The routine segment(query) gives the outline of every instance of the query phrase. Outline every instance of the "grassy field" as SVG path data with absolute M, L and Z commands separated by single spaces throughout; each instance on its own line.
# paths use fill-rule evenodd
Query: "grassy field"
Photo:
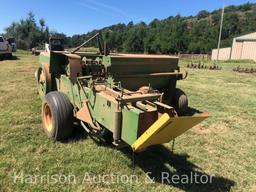
M 221 63 L 223 70 L 219 71 L 188 69 L 189 75 L 187 79 L 179 82 L 178 86 L 187 92 L 190 106 L 202 111 L 208 111 L 212 117 L 176 139 L 174 151 L 171 152 L 172 143 L 161 146 L 153 147 L 135 157 L 135 165 L 133 165 L 133 156 L 130 150 L 117 150 L 109 146 L 98 144 L 81 131 L 77 131 L 71 139 L 64 143 L 56 142 L 46 137 L 42 130 L 40 113 L 41 107 L 41 102 L 37 93 L 34 74 L 39 58 L 24 52 L 18 52 L 16 60 L 0 61 L 0 191 L 131 191 L 188 191 L 192 192 L 201 191 L 256 191 L 256 74 L 241 74 L 233 72 L 232 68 L 239 65 L 256 66 L 256 64 L 244 63 Z M 211 176 L 211 183 L 203 184 L 181 184 L 162 180 L 161 172 L 180 176 L 194 174 Z M 109 177 L 105 178 L 107 182 L 92 182 L 92 177 L 98 178 L 114 173 L 114 180 Z M 63 176 L 62 180 L 48 182 L 47 177 L 51 175 Z M 120 182 L 121 175 L 127 175 L 130 179 L 124 182 Z M 147 175 L 155 182 L 149 182 Z M 69 180 L 63 180 L 69 176 Z M 187 63 L 182 61 L 183 66 Z

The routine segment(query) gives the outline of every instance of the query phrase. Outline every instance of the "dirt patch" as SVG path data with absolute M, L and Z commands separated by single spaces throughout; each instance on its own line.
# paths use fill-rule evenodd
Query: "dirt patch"
M 209 128 L 205 127 L 199 125 L 199 126 L 194 127 L 192 130 L 194 133 L 199 134 L 207 134 L 211 133 L 211 130 Z
M 219 122 L 221 123 L 211 125 L 211 129 L 213 133 L 220 134 L 222 134 L 228 132 L 229 128 L 227 124 L 222 122 Z
M 23 69 L 17 70 L 17 73 L 29 73 L 35 69 L 31 68 L 25 68 L 27 69 Z

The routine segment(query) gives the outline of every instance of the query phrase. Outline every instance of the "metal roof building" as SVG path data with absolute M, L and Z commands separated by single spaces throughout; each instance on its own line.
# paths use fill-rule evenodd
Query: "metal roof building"
M 223 48 L 219 50 L 219 60 L 230 60 L 228 59 L 237 60 L 250 59 L 256 61 L 256 32 L 234 38 L 233 41 L 232 47 L 230 48 Z M 213 49 L 212 52 L 212 60 L 217 60 L 217 49 Z
M 242 59 L 249 59 L 256 60 L 256 32 L 249 34 L 235 38 L 234 37 L 231 54 L 231 59 L 237 60 Z

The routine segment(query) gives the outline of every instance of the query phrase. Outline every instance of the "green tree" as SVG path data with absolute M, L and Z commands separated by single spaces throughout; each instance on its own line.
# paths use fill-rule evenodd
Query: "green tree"
M 31 12 L 29 12 L 26 18 L 22 19 L 18 22 L 13 22 L 10 26 L 5 29 L 5 36 L 9 37 L 13 37 L 16 39 L 17 47 L 23 49 L 30 49 L 35 46 L 41 45 L 46 42 L 48 41 L 49 35 L 49 29 L 46 25 L 44 20 L 40 18 L 39 24 L 40 26 L 37 25 L 34 14 Z

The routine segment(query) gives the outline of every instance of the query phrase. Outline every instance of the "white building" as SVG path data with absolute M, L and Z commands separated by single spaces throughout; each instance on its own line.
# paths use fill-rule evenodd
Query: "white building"
M 256 61 L 256 32 L 234 38 L 232 47 L 227 48 L 223 48 L 219 50 L 219 60 L 230 60 L 228 59 L 237 60 L 250 59 Z M 212 60 L 217 60 L 217 49 L 213 49 L 212 52 Z

